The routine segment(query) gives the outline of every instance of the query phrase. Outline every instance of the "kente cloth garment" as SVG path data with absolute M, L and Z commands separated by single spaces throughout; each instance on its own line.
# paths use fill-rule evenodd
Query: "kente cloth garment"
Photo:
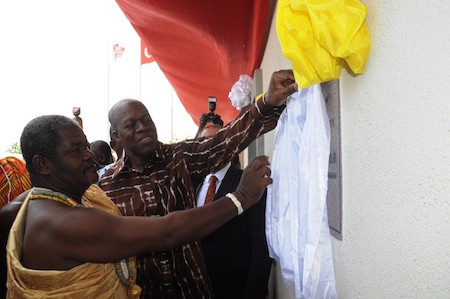
M 234 156 L 244 149 L 259 136 L 275 128 L 278 118 L 285 105 L 275 109 L 265 105 L 261 100 L 257 103 L 244 107 L 236 119 L 219 131 L 213 138 L 189 140 L 173 144 L 165 144 L 159 143 L 153 161 L 140 173 L 132 169 L 126 156 L 124 161 L 119 160 L 102 178 L 99 183 L 121 211 L 124 216 L 163 216 L 173 211 L 189 209 L 195 207 L 195 191 L 207 174 L 216 172 L 230 162 Z M 168 251 L 152 252 L 138 256 L 138 284 L 143 290 L 143 298 L 173 298 L 177 299 L 186 298 L 211 298 L 211 287 L 204 260 L 199 242 L 192 242 Z
M 290 96 L 286 107 L 279 120 L 275 135 L 274 150 L 271 165 L 273 183 L 268 188 L 266 214 L 266 235 L 271 257 L 277 260 L 280 265 L 283 279 L 286 285 L 294 284 L 295 292 L 295 298 L 304 298 L 329 299 L 336 298 L 335 279 L 328 223 L 326 202 L 328 175 L 328 166 L 330 147 L 330 134 L 329 121 L 320 84 L 302 89 Z
M 127 287 L 121 282 L 116 271 L 116 265 L 113 263 L 85 263 L 68 270 L 38 270 L 28 269 L 22 266 L 21 262 L 21 258 L 23 235 L 25 231 L 25 223 L 28 205 L 33 193 L 33 189 L 23 203 L 14 222 L 10 232 L 7 248 L 8 278 L 7 285 L 8 289 L 7 298 L 15 299 L 18 298 L 71 298 L 75 299 L 86 298 L 97 298 L 101 299 L 112 298 L 138 298 L 135 296 L 128 296 Z M 115 215 L 120 215 L 120 213 L 113 203 L 109 200 L 101 189 L 97 185 L 93 184 L 84 194 L 84 201 L 88 201 L 87 206 L 101 209 Z M 136 267 L 135 258 L 129 258 L 127 263 L 135 276 L 136 274 Z
M 367 7 L 358 0 L 336 0 L 332 1 L 324 0 L 279 0 L 277 9 L 276 26 L 278 36 L 284 56 L 292 62 L 295 77 L 300 87 L 304 88 L 315 84 L 339 78 L 344 61 L 355 74 L 363 74 L 370 47 L 370 36 L 365 21 Z
M 31 188 L 32 186 L 26 166 L 24 161 L 12 156 L 8 156 L 0 159 L 0 208 L 7 204 L 23 192 Z

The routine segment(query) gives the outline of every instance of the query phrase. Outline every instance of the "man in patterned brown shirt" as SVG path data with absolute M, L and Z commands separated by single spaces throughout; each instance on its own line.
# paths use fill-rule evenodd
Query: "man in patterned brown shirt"
M 101 179 L 100 185 L 125 216 L 162 216 L 174 211 L 195 208 L 195 191 L 206 175 L 222 168 L 236 155 L 243 150 L 256 138 L 275 128 L 278 119 L 285 106 L 286 98 L 298 89 L 292 70 L 284 70 L 273 73 L 268 90 L 263 98 L 252 105 L 245 107 L 236 119 L 219 131 L 215 137 L 209 139 L 189 140 L 174 144 L 163 144 L 158 142 L 156 128 L 146 107 L 140 101 L 129 99 L 122 100 L 113 106 L 108 115 L 115 139 L 124 147 L 125 158 L 118 161 Z M 138 257 L 138 283 L 143 289 L 141 298 L 212 298 L 211 288 L 199 242 L 192 242 L 169 251 L 151 252 Z

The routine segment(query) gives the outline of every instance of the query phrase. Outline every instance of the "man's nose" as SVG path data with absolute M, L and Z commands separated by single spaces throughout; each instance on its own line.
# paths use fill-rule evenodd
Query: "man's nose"
M 137 120 L 136 125 L 136 130 L 140 131 L 141 130 L 145 130 L 149 128 L 149 123 L 147 121 L 143 120 Z

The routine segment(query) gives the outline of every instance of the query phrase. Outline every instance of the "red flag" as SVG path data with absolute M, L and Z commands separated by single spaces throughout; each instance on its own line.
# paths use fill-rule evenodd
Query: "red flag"
M 147 47 L 145 45 L 141 39 L 141 64 L 143 64 L 150 63 L 155 61 L 152 55 L 149 51 Z
M 125 50 L 126 49 L 118 44 L 115 44 L 114 46 L 113 44 L 114 59 L 116 59 L 120 57 L 121 57 Z

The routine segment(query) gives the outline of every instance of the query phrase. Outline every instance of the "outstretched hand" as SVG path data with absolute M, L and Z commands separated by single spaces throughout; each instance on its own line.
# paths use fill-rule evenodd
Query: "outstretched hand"
M 273 182 L 271 178 L 270 179 L 271 171 L 269 167 L 270 164 L 267 156 L 258 156 L 252 160 L 248 166 L 244 170 L 240 182 L 235 192 L 236 195 L 245 209 L 256 203 L 262 196 L 266 187 Z
M 292 70 L 281 70 L 273 73 L 271 77 L 269 87 L 264 99 L 267 104 L 273 107 L 277 107 L 283 105 L 286 101 L 288 96 L 298 90 L 298 86 L 296 82 L 295 83 L 295 78 Z

